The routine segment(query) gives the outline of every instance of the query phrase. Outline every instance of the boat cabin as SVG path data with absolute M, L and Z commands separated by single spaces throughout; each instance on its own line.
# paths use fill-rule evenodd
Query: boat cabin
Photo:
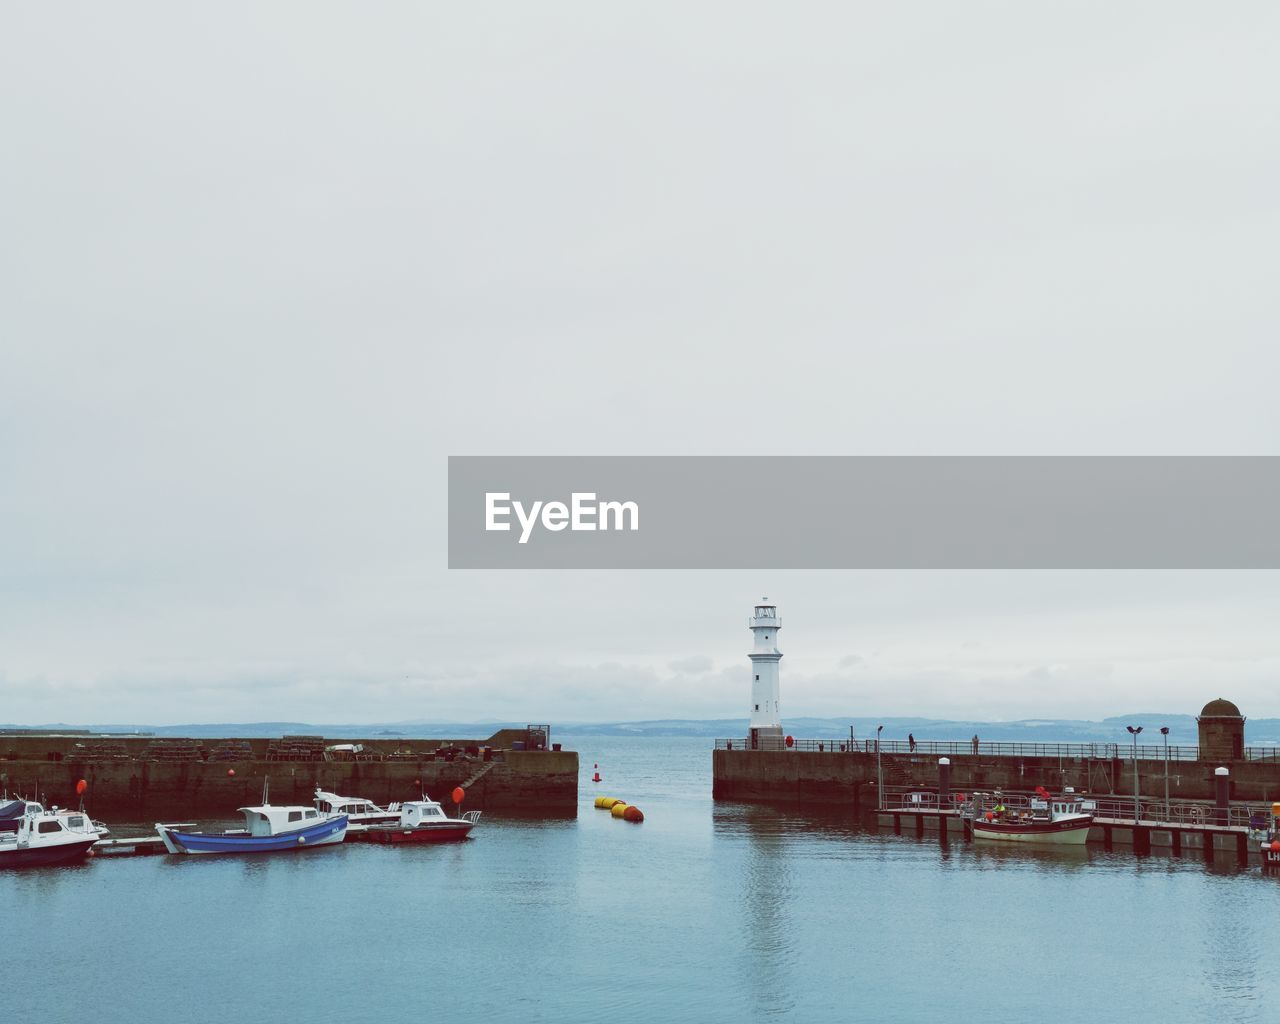
M 394 811 L 396 805 L 385 809 L 370 801 L 360 798 L 345 797 L 329 792 L 317 789 L 315 793 L 314 806 L 323 815 L 346 814 L 356 822 L 363 816 L 375 815 L 384 816 L 390 811 Z
M 273 836 L 303 828 L 318 822 L 322 816 L 316 808 L 300 806 L 268 806 L 239 808 L 245 819 L 247 832 L 252 836 Z
M 438 802 L 423 800 L 420 801 L 407 801 L 402 805 L 400 822 L 403 827 L 410 827 L 448 820 L 447 816 Z
M 353 800 L 338 802 L 330 799 L 316 798 L 316 809 L 323 814 L 344 814 L 348 815 L 378 813 L 383 809 L 367 801 Z

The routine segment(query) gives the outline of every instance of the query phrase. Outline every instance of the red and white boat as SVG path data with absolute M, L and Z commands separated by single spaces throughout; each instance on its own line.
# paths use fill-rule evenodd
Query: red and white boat
M 431 843 L 465 840 L 480 818 L 481 811 L 468 811 L 455 819 L 447 816 L 439 803 L 425 798 L 421 800 L 404 802 L 400 808 L 400 821 L 395 824 L 372 824 L 365 829 L 363 837 L 369 841 L 387 844 L 396 843 Z
M 1280 873 L 1280 802 L 1272 803 L 1270 827 L 1263 831 L 1259 852 L 1262 858 L 1262 865 L 1264 872 L 1271 872 Z
M 1008 808 L 1001 801 L 982 809 L 976 809 L 969 821 L 974 839 L 1058 845 L 1083 845 L 1087 840 L 1094 816 L 1084 811 L 1083 803 L 1078 797 L 1047 797 L 1031 801 L 1030 807 L 1019 809 Z

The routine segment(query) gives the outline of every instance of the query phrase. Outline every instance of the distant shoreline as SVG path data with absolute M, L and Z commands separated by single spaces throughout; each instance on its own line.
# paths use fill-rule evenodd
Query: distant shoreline
M 909 733 L 919 740 L 964 740 L 976 734 L 986 741 L 1057 742 L 1129 742 L 1125 725 L 1169 726 L 1169 743 L 1196 743 L 1196 716 L 1137 713 L 1097 721 L 1041 718 L 1015 721 L 972 721 L 913 717 L 855 718 L 784 717 L 784 728 L 796 737 L 848 738 L 851 723 L 858 738 L 873 736 L 878 725 L 884 725 L 884 738 L 905 738 Z M 227 738 L 277 738 L 284 735 L 313 734 L 333 738 L 434 738 L 444 736 L 486 736 L 501 728 L 522 727 L 527 723 L 497 720 L 477 722 L 406 722 L 349 724 L 319 724 L 298 722 L 194 723 L 171 725 L 148 725 L 137 723 L 74 723 L 0 724 L 0 736 L 35 731 L 86 731 L 96 733 L 150 734 L 159 737 Z M 552 725 L 553 733 L 558 737 L 595 736 L 668 738 L 689 737 L 710 739 L 746 735 L 747 717 L 736 719 L 680 719 Z M 1250 743 L 1280 745 L 1280 719 L 1249 719 Z

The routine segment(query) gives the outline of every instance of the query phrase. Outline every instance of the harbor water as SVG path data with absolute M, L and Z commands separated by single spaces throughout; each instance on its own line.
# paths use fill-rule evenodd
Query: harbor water
M 597 1022 L 1032 1020 L 1082 1015 L 1178 1022 L 1275 1020 L 1280 1007 L 1279 881 L 1223 855 L 1214 861 L 1089 848 L 1038 851 L 893 835 L 822 809 L 712 803 L 708 739 L 574 738 L 584 768 L 578 818 L 558 821 L 485 815 L 473 839 L 463 844 L 403 847 L 354 844 L 294 854 L 236 857 L 100 857 L 80 866 L 0 873 L 8 1008 L 15 1019 L 53 1024 L 91 1019 L 147 1024 L 186 1019 L 331 1022 L 454 1019 Z M 643 808 L 645 823 L 632 825 L 591 807 L 599 794 L 619 796 Z M 588 781 L 597 761 L 605 782 Z

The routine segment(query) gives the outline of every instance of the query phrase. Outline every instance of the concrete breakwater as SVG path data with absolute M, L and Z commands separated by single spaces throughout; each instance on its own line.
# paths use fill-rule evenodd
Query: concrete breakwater
M 933 790 L 938 786 L 938 754 L 881 752 L 878 772 L 875 751 L 841 749 L 839 741 L 823 743 L 823 750 L 750 750 L 740 741 L 723 741 L 713 753 L 713 796 L 720 800 L 780 800 L 851 805 L 862 808 L 875 808 L 878 775 L 886 788 Z M 951 763 L 950 785 L 953 790 L 1032 790 L 1039 785 L 1056 792 L 1070 786 L 1077 791 L 1131 797 L 1134 790 L 1134 761 L 1121 755 L 1103 757 L 981 752 L 977 754 L 946 754 Z M 1168 765 L 1169 798 L 1176 800 L 1212 800 L 1215 796 L 1215 769 L 1225 766 L 1229 771 L 1231 800 L 1267 803 L 1280 798 L 1280 761 L 1216 760 L 1171 760 Z M 1164 794 L 1166 773 L 1164 760 L 1137 759 L 1138 791 L 1151 799 Z
M 1245 746 L 1245 718 L 1234 703 L 1218 697 L 1205 705 L 1197 719 L 1198 745 L 1139 744 L 1136 729 L 1132 746 L 1124 743 L 981 743 L 976 736 L 972 741 L 906 743 L 875 739 L 794 740 L 755 730 L 746 738 L 718 740 L 713 755 L 713 796 L 723 800 L 775 800 L 843 804 L 870 809 L 878 806 L 877 789 L 937 789 L 939 760 L 948 759 L 951 791 L 1001 790 L 1028 791 L 1040 786 L 1056 793 L 1070 787 L 1078 792 L 1132 797 L 1135 791 L 1146 796 L 1182 800 L 1201 801 L 1217 799 L 1218 770 L 1226 768 L 1228 799 L 1266 804 L 1280 799 L 1280 748 Z
M 0 790 L 64 806 L 75 806 L 77 781 L 86 780 L 85 809 L 102 820 L 187 820 L 235 816 L 236 808 L 260 802 L 264 780 L 270 779 L 271 802 L 310 804 L 316 787 L 344 795 L 362 797 L 381 804 L 413 798 L 424 792 L 445 802 L 456 785 L 466 789 L 466 808 L 559 817 L 576 815 L 578 795 L 578 753 L 541 748 L 544 744 L 529 741 L 527 730 L 503 730 L 485 739 L 406 739 L 326 740 L 321 737 L 286 737 L 282 739 L 165 739 L 79 735 L 0 735 Z

